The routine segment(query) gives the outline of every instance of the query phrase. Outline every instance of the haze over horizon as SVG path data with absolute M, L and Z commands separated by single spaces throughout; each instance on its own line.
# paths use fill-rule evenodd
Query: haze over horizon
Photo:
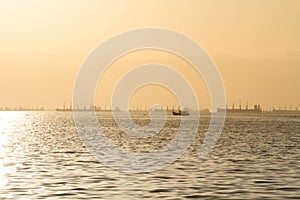
M 103 42 L 117 34 L 139 28 L 154 27 L 173 30 L 192 38 L 205 48 L 218 67 L 223 79 L 229 106 L 250 103 L 248 105 L 261 104 L 263 108 L 268 109 L 293 105 L 300 107 L 300 20 L 300 1 L 294 0 L 249 0 L 241 1 L 237 0 L 187 1 L 180 0 L 174 1 L 138 1 L 132 0 L 124 2 L 120 0 L 106 1 L 98 1 L 94 0 L 86 1 L 74 0 L 50 1 L 26 0 L 22 1 L 12 0 L 8 1 L 0 0 L 0 23 L 1 27 L 0 38 L 0 107 L 43 107 L 52 109 L 69 103 L 72 99 L 73 86 L 78 72 L 82 63 L 93 49 Z M 125 55 L 114 62 L 101 80 L 97 90 L 96 103 L 102 106 L 109 106 L 111 92 L 118 79 L 133 67 L 150 62 L 163 63 L 173 67 L 181 73 L 188 79 L 195 90 L 201 108 L 210 108 L 209 94 L 201 77 L 195 76 L 189 63 L 170 53 L 152 50 L 144 50 Z M 148 106 L 156 102 L 166 106 L 176 104 L 176 97 L 166 90 L 153 85 L 139 89 L 129 102 L 137 106 Z

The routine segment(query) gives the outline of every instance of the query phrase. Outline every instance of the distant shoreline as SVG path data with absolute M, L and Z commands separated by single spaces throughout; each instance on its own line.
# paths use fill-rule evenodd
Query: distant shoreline
M 149 110 L 131 110 L 127 111 L 113 110 L 103 110 L 83 109 L 74 109 L 76 110 L 68 109 L 64 109 L 66 110 L 60 109 L 10 109 L 0 109 L 0 112 L 52 112 L 58 112 L 56 113 L 63 112 L 89 112 L 106 113 L 119 112 L 140 113 L 147 113 L 151 111 Z M 278 110 L 274 109 L 270 111 L 263 111 L 263 110 L 259 112 L 251 110 L 248 111 L 243 109 L 244 110 L 234 109 L 236 110 L 228 109 L 221 109 L 222 111 L 226 110 L 226 115 L 266 115 L 270 114 L 281 115 L 300 115 L 300 110 Z M 219 112 L 212 112 L 207 109 L 203 109 L 205 110 L 195 111 L 190 111 L 190 113 L 200 113 L 200 115 L 208 115 L 213 114 Z M 151 110 L 155 112 L 160 112 L 164 111 L 168 113 L 168 114 L 172 114 L 172 110 Z

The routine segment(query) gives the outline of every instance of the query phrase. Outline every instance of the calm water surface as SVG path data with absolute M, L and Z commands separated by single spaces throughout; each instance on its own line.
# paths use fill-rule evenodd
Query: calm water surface
M 77 134 L 72 117 L 72 113 L 64 112 L 0 112 L 0 199 L 141 199 L 145 198 L 154 199 L 300 199 L 300 116 L 286 115 L 228 116 L 221 136 L 214 149 L 205 160 L 199 160 L 197 154 L 209 122 L 209 116 L 201 117 L 199 130 L 196 139 L 182 157 L 172 164 L 161 170 L 150 173 L 128 174 L 114 170 L 98 162 L 87 150 Z M 172 138 L 180 121 L 179 117 L 169 117 L 166 123 L 163 134 L 156 138 L 142 142 L 130 139 L 120 132 L 109 115 L 105 113 L 100 113 L 101 125 L 113 142 L 122 148 L 138 152 L 154 150 L 164 145 Z M 149 118 L 135 114 L 134 118 L 135 122 L 142 125 L 149 123 Z

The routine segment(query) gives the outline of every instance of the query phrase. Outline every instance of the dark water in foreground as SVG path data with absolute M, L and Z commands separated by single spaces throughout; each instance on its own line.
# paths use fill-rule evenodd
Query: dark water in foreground
M 209 122 L 209 116 L 201 117 L 199 130 L 196 139 L 183 156 L 174 163 L 161 170 L 150 173 L 134 174 L 127 174 L 112 169 L 102 164 L 92 157 L 83 145 L 77 134 L 72 118 L 72 113 L 46 112 L 0 112 L 0 199 L 141 199 L 145 198 L 156 199 L 300 199 L 300 116 L 267 115 L 253 116 L 228 116 L 221 136 L 216 146 L 206 159 L 200 161 L 197 156 L 198 151 Z M 120 135 L 110 116 L 102 112 L 102 125 L 117 146 Z M 176 130 L 180 117 L 169 117 L 164 131 L 169 138 Z M 165 142 L 163 139 L 148 141 L 146 146 L 153 146 L 157 148 Z M 138 115 L 134 117 L 137 123 L 144 124 L 149 122 L 145 117 Z M 130 143 L 125 139 L 119 145 L 130 150 Z M 142 152 L 143 145 L 133 147 L 137 151 Z

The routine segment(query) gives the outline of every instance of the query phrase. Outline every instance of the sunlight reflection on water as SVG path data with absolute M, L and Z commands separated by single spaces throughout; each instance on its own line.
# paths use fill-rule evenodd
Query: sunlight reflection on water
M 284 199 L 291 199 L 300 196 L 299 178 L 300 170 L 299 156 L 300 150 L 300 116 L 231 116 L 227 117 L 223 132 L 213 152 L 204 160 L 199 160 L 197 154 L 209 122 L 209 116 L 203 116 L 196 139 L 184 155 L 173 164 L 157 172 L 134 175 L 121 173 L 103 165 L 94 158 L 85 148 L 78 136 L 72 118 L 72 113 L 64 112 L 0 112 L 0 199 L 18 199 L 22 198 L 35 199 L 76 199 L 80 198 L 105 199 L 139 199 L 143 198 L 158 199 L 251 199 L 255 198 Z M 133 140 L 120 133 L 110 115 L 103 113 L 98 115 L 102 122 L 102 126 L 114 144 L 129 151 L 141 151 L 154 150 L 169 141 L 177 127 L 179 118 L 170 116 L 166 123 L 166 133 L 151 140 L 143 141 Z M 134 115 L 134 121 L 141 125 L 149 121 L 142 116 Z

